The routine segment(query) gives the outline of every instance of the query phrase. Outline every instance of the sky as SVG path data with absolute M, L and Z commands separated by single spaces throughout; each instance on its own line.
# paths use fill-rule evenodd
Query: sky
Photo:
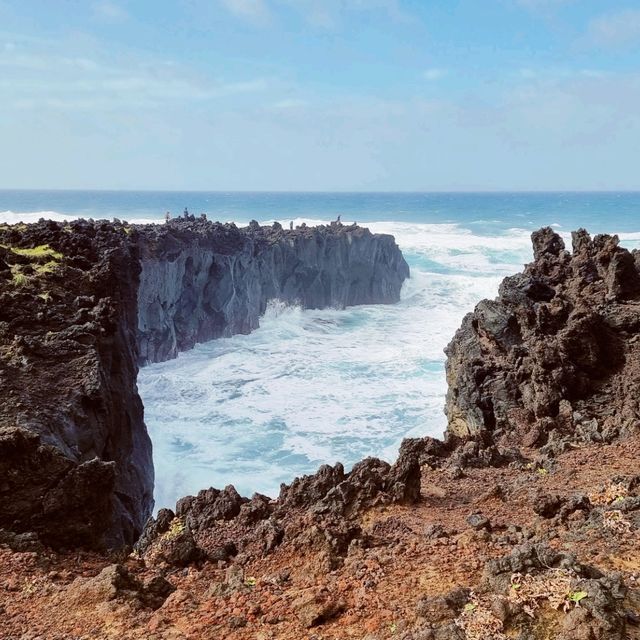
M 321 191 L 640 190 L 640 1 L 634 0 L 73 0 L 0 0 L 0 188 L 38 188 Z

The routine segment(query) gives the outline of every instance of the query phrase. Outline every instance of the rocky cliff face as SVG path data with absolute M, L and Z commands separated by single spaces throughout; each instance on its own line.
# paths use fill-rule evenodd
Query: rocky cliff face
M 483 301 L 467 316 L 447 349 L 447 378 L 449 385 L 446 408 L 449 433 L 459 436 L 486 436 L 495 442 L 512 442 L 532 446 L 545 446 L 550 454 L 565 447 L 568 440 L 589 441 L 607 441 L 636 429 L 640 413 L 639 399 L 635 391 L 640 381 L 640 253 L 619 248 L 617 236 L 600 235 L 592 239 L 583 229 L 573 234 L 573 253 L 566 252 L 562 239 L 548 227 L 533 234 L 534 260 L 523 273 L 504 279 L 497 299 Z
M 409 269 L 391 236 L 376 236 L 356 227 L 303 228 L 285 232 L 278 225 L 265 230 L 254 224 L 248 230 L 194 219 L 181 219 L 166 225 L 132 227 L 123 223 L 85 222 L 0 226 L 0 526 L 17 532 L 34 531 L 50 546 L 119 546 L 137 540 L 153 506 L 153 469 L 150 442 L 143 419 L 143 407 L 136 388 L 138 364 L 170 358 L 200 341 L 255 329 L 269 299 L 277 298 L 315 308 L 396 301 Z
M 152 507 L 153 473 L 150 443 L 143 420 L 143 407 L 137 392 L 136 303 L 139 269 L 135 245 L 124 226 L 80 221 L 64 225 L 51 222 L 0 228 L 0 245 L 4 245 L 0 263 L 0 513 L 0 526 L 17 531 L 36 531 L 47 544 L 68 546 L 107 544 L 117 546 L 135 541 Z
M 371 234 L 367 229 L 342 225 L 284 230 L 277 223 L 272 227 L 260 227 L 255 224 L 241 230 L 231 224 L 214 224 L 201 220 L 177 219 L 160 228 L 141 227 L 141 272 L 138 309 L 138 326 L 141 363 L 154 362 L 170 359 L 199 342 L 240 333 L 248 333 L 256 329 L 269 301 L 275 299 L 309 308 L 343 307 L 361 304 L 384 304 L 398 302 L 402 283 L 409 276 L 409 269 L 392 236 Z

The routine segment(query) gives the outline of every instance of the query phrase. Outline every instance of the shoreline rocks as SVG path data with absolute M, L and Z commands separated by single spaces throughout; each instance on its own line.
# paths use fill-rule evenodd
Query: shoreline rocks
M 36 532 L 45 544 L 60 547 L 119 547 L 136 542 L 152 510 L 154 475 L 151 448 L 136 384 L 139 364 L 169 359 L 200 341 L 255 329 L 269 299 L 280 299 L 310 308 L 396 302 L 409 269 L 392 237 L 373 234 L 352 224 L 284 231 L 279 224 L 266 228 L 253 224 L 244 229 L 191 217 L 174 220 L 165 225 L 131 225 L 117 221 L 40 222 L 28 225 L 0 225 L 0 382 L 3 392 L 0 407 L 0 526 L 15 532 Z

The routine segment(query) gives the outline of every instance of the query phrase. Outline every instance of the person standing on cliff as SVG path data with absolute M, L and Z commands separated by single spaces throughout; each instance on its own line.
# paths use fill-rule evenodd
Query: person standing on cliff
M 185 219 L 187 219 L 189 217 L 189 213 L 187 207 L 185 207 L 184 210 L 183 214 Z
M 290 221 L 290 230 L 293 230 L 293 221 L 294 220 Z
M 171 215 L 169 211 L 168 210 L 165 214 L 165 222 L 169 222 Z

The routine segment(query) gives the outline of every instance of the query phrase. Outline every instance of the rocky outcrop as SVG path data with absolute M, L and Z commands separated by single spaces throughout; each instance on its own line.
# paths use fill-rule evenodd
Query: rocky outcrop
M 277 300 L 311 309 L 368 304 L 384 304 L 398 302 L 403 281 L 409 276 L 409 269 L 392 236 L 371 234 L 367 229 L 339 224 L 283 230 L 277 222 L 271 227 L 260 227 L 255 223 L 241 230 L 232 224 L 210 223 L 203 219 L 177 219 L 162 227 L 140 227 L 141 267 L 138 312 L 140 359 L 141 364 L 170 359 L 199 342 L 250 332 L 257 328 L 269 301 Z
M 65 224 L 44 221 L 34 225 L 0 228 L 0 245 L 5 245 L 4 260 L 8 267 L 0 273 L 0 526 L 15 531 L 35 531 L 46 544 L 67 547 L 106 544 L 117 546 L 135 541 L 152 507 L 153 473 L 150 443 L 143 420 L 143 407 L 137 392 L 136 303 L 139 268 L 133 238 L 121 224 L 77 222 Z
M 416 447 L 404 447 L 394 466 L 372 457 L 357 463 L 348 474 L 340 463 L 334 466 L 324 465 L 315 474 L 295 479 L 290 486 L 283 484 L 277 501 L 256 493 L 250 500 L 239 495 L 232 485 L 220 490 L 212 488 L 202 491 L 196 496 L 188 496 L 178 501 L 175 513 L 167 509 L 161 510 L 156 518 L 150 518 L 135 548 L 151 567 L 159 562 L 175 567 L 203 559 L 223 561 L 239 555 L 245 563 L 249 558 L 268 556 L 283 543 L 308 544 L 310 526 L 318 539 L 313 542 L 325 547 L 328 566 L 339 564 L 348 551 L 349 545 L 362 537 L 362 530 L 356 523 L 361 515 L 373 507 L 416 504 L 420 499 L 420 460 Z M 194 549 L 194 539 L 199 547 Z
M 191 217 L 162 225 L 131 226 L 123 222 L 40 222 L 34 225 L 0 226 L 0 382 L 3 392 L 0 402 L 0 527 L 16 532 L 35 532 L 44 543 L 55 546 L 121 546 L 137 540 L 153 506 L 153 471 L 151 449 L 136 384 L 139 363 L 167 359 L 201 341 L 255 329 L 268 301 L 275 298 L 313 308 L 396 301 L 409 270 L 392 237 L 371 235 L 367 230 L 339 225 L 283 231 L 279 224 L 265 229 L 253 223 L 247 230 Z
M 607 441 L 636 429 L 640 415 L 640 402 L 636 393 L 640 380 L 640 255 L 619 247 L 617 236 L 598 235 L 592 239 L 583 229 L 572 234 L 573 253 L 566 251 L 562 239 L 548 227 L 533 233 L 534 260 L 523 273 L 504 279 L 496 300 L 484 300 L 467 316 L 447 349 L 446 373 L 449 386 L 446 405 L 449 434 L 461 437 L 488 438 L 492 441 L 543 447 L 543 452 L 553 454 L 564 448 L 569 441 Z

